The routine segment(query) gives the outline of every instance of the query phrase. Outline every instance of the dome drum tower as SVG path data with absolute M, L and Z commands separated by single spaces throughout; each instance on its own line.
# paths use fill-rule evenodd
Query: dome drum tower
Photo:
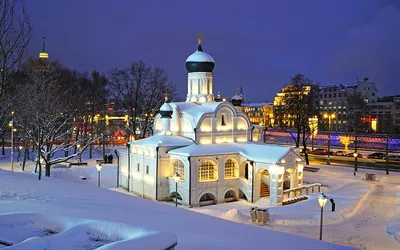
M 201 103 L 209 102 L 210 101 L 214 101 L 214 98 L 212 86 L 212 72 L 214 68 L 215 64 L 214 59 L 208 54 L 203 51 L 201 44 L 201 40 L 198 38 L 198 49 L 191 55 L 187 59 L 185 65 L 188 72 L 188 92 L 186 102 Z

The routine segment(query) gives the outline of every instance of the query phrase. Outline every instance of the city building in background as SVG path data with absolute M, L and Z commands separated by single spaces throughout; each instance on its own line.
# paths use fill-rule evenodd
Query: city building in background
M 317 104 L 318 100 L 317 85 L 306 85 L 302 86 L 300 91 L 298 86 L 292 84 L 288 84 L 279 92 L 277 94 L 274 98 L 273 107 L 273 115 L 272 119 L 273 123 L 273 127 L 278 128 L 292 128 L 296 126 L 295 123 L 296 114 L 292 113 L 288 111 L 287 106 L 285 102 L 288 99 L 292 96 L 296 98 L 301 95 L 305 95 L 310 98 L 307 109 L 314 110 L 318 108 Z
M 271 127 L 273 123 L 273 103 L 269 102 L 246 102 L 246 98 L 243 92 L 243 88 L 241 86 L 240 92 L 236 91 L 236 94 L 229 101 L 234 105 L 236 109 L 243 112 L 247 115 L 249 119 L 252 124 L 257 125 L 268 127 Z
M 349 101 L 351 97 L 359 98 L 366 106 L 376 102 L 378 99 L 377 95 L 378 91 L 374 82 L 370 81 L 366 77 L 362 81 L 358 80 L 355 85 L 342 85 L 344 84 L 335 85 L 321 86 L 319 94 L 319 116 L 321 119 L 325 113 L 336 113 L 335 118 L 331 122 L 331 131 L 352 132 L 354 125 L 349 120 L 354 118 L 352 112 L 349 111 L 351 104 Z M 366 114 L 362 105 L 358 105 L 359 111 L 364 114 L 362 118 L 367 119 Z M 363 131 L 371 130 L 365 126 L 364 126 Z

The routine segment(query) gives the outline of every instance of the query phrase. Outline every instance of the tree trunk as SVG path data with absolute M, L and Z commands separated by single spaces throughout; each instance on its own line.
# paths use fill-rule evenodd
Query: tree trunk
M 2 137 L 2 154 L 4 157 L 5 153 L 5 143 L 4 132 L 3 130 Z
M 64 152 L 64 157 L 68 157 L 69 151 L 68 153 L 69 144 L 69 140 L 67 140 L 66 149 Z
M 25 169 L 25 167 L 27 156 L 27 155 L 29 152 L 29 148 L 27 148 L 26 143 L 25 141 L 24 143 L 24 153 L 22 165 L 22 171 L 26 170 Z
M 92 142 L 89 146 L 89 158 L 92 159 L 92 150 L 93 146 Z
M 46 177 L 50 177 L 50 168 L 51 166 L 49 162 L 46 162 L 45 167 L 45 175 Z
M 37 162 L 37 165 L 39 165 L 39 171 L 38 180 L 41 180 L 42 171 L 42 167 L 40 163 L 41 162 Z

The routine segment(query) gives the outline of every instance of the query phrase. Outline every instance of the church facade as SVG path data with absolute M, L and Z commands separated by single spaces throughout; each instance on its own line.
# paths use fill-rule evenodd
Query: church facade
M 148 138 L 128 143 L 128 152 L 126 156 L 122 157 L 118 175 L 121 186 L 143 197 L 156 200 L 163 200 L 178 199 L 179 203 L 190 206 L 199 206 L 227 202 L 240 199 L 245 199 L 250 202 L 254 202 L 263 197 L 269 197 L 271 205 L 282 205 L 283 189 L 299 187 L 303 182 L 303 171 L 304 161 L 291 147 L 263 144 L 264 127 L 252 125 L 245 113 L 239 111 L 229 102 L 215 102 L 213 92 L 213 71 L 215 64 L 214 60 L 209 54 L 205 53 L 199 40 L 198 49 L 186 59 L 186 68 L 188 72 L 188 93 L 185 102 L 169 102 L 168 97 L 155 118 L 153 126 L 154 135 Z M 177 187 L 173 177 L 176 173 L 181 177 Z

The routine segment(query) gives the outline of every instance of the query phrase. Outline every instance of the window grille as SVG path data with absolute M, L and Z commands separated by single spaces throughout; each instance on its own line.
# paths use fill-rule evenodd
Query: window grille
M 235 160 L 229 159 L 225 162 L 225 170 L 224 174 L 225 178 L 235 178 L 236 176 L 236 168 L 237 168 Z
M 176 160 L 173 164 L 173 169 L 174 173 L 178 173 L 179 174 L 181 179 L 183 180 L 184 178 L 184 165 L 182 161 L 178 160 Z
M 199 171 L 198 180 L 201 181 L 216 180 L 215 168 L 215 164 L 211 161 L 203 161 L 199 167 Z

